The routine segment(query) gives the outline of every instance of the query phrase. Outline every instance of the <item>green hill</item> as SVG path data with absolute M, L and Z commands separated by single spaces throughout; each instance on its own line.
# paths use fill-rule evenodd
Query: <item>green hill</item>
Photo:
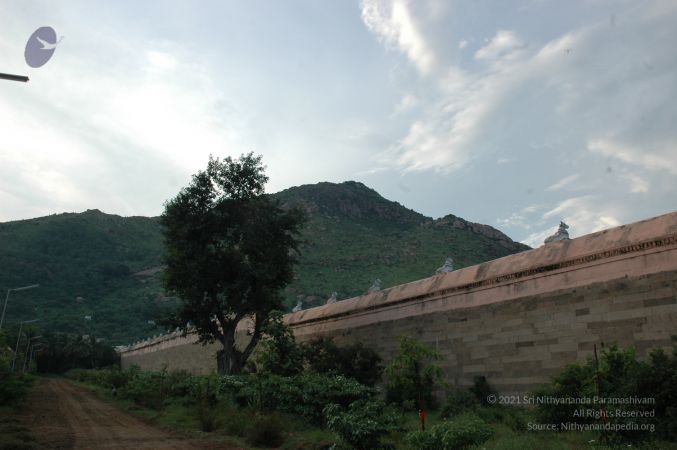
M 105 214 L 95 209 L 77 214 L 69 213 L 0 224 L 0 289 L 39 283 L 40 288 L 11 294 L 6 320 L 7 324 L 26 319 L 40 318 L 42 327 L 52 330 L 91 333 L 119 344 L 160 332 L 148 323 L 173 307 L 177 300 L 165 297 L 161 283 L 162 234 L 158 218 L 124 217 Z M 307 212 L 309 220 L 303 234 L 302 254 L 295 279 L 285 292 L 287 306 L 291 308 L 300 297 L 307 308 L 321 304 L 335 290 L 341 300 L 364 293 L 377 277 L 385 288 L 432 275 L 448 256 L 453 256 L 456 269 L 528 249 L 489 226 L 467 222 L 452 215 L 434 220 L 381 197 L 377 192 L 355 181 L 339 184 L 325 183 L 295 187 L 272 195 L 288 206 L 300 206 Z

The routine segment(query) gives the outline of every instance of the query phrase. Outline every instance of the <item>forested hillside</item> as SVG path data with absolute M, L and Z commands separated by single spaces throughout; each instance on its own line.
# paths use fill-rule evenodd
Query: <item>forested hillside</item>
M 162 232 L 157 218 L 127 217 L 105 214 L 96 209 L 79 214 L 69 213 L 0 224 L 0 287 L 4 295 L 6 289 L 38 283 L 40 288 L 11 293 L 6 321 L 10 325 L 20 320 L 39 318 L 41 327 L 51 330 L 90 333 L 118 344 L 159 332 L 151 322 L 173 307 L 177 299 L 166 297 L 161 284 Z M 299 206 L 305 210 L 309 219 L 303 234 L 302 254 L 295 279 L 285 292 L 287 308 L 291 308 L 300 298 L 306 307 L 320 305 L 335 290 L 341 300 L 364 293 L 377 277 L 385 288 L 429 276 L 451 255 L 454 259 L 456 269 L 528 249 L 489 226 L 467 222 L 452 215 L 434 220 L 381 197 L 377 192 L 357 182 L 339 183 L 322 183 L 291 188 L 273 195 L 285 206 Z

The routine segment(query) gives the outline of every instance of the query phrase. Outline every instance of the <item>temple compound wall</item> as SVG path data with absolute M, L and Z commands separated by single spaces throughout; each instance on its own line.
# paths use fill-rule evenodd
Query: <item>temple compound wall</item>
M 440 352 L 443 357 L 441 364 L 450 383 L 469 387 L 476 376 L 485 376 L 492 387 L 502 394 L 522 394 L 547 381 L 566 364 L 584 360 L 593 354 L 593 348 L 617 344 L 622 347 L 633 346 L 640 358 L 646 358 L 651 349 L 659 347 L 671 350 L 671 335 L 677 334 L 677 216 L 677 212 L 568 240 L 552 242 L 532 250 L 324 306 L 287 314 L 284 320 L 291 326 L 298 341 L 302 342 L 317 336 L 332 336 L 337 343 L 361 342 L 377 351 L 387 364 L 397 351 L 399 335 L 412 336 Z M 185 369 L 198 374 L 216 370 L 215 353 L 219 346 L 194 346 L 195 336 L 180 337 L 168 335 L 121 349 L 121 360 L 124 368 L 135 364 L 145 369 Z M 242 337 L 247 334 L 244 326 L 239 330 Z

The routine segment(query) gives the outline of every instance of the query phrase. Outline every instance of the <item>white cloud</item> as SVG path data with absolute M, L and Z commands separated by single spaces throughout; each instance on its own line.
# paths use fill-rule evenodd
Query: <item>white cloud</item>
M 477 60 L 492 60 L 500 58 L 509 58 L 514 56 L 517 50 L 518 50 L 524 46 L 523 42 L 514 31 L 508 30 L 499 30 L 493 38 L 483 47 L 478 50 L 474 55 Z
M 392 115 L 396 115 L 408 112 L 413 108 L 418 105 L 420 101 L 415 95 L 411 94 L 406 94 L 400 101 L 396 106 Z
M 146 53 L 149 64 L 149 69 L 156 71 L 164 72 L 168 71 L 172 71 L 177 68 L 179 63 L 176 58 L 172 55 L 165 52 L 153 50 L 148 50 Z
M 599 138 L 588 141 L 588 150 L 606 157 L 614 158 L 631 165 L 639 166 L 652 171 L 658 171 L 665 170 L 677 175 L 677 141 L 654 144 L 650 143 L 646 143 L 640 148 L 631 146 L 618 142 L 607 139 Z
M 545 189 L 547 190 L 545 191 L 551 191 L 560 190 L 569 185 L 580 178 L 580 174 L 572 174 L 560 180 L 554 184 Z
M 463 39 L 459 42 L 458 47 L 459 49 L 463 49 L 468 46 L 468 41 L 464 39 Z
M 435 55 L 422 34 L 410 11 L 409 5 L 406 0 L 361 0 L 361 12 L 362 20 L 377 37 L 388 45 L 396 47 L 410 59 L 422 74 L 429 73 L 435 63 Z
M 568 231 L 571 238 L 577 237 L 621 225 L 621 221 L 616 218 L 618 211 L 617 207 L 600 202 L 599 196 L 593 195 L 568 198 L 560 202 L 553 208 L 543 214 L 537 224 L 548 226 L 527 236 L 522 242 L 532 247 L 537 247 L 543 244 L 544 239 L 555 232 L 560 221 L 564 221 L 570 227 Z
M 649 192 L 649 183 L 644 179 L 639 176 L 634 174 L 629 173 L 624 175 L 624 178 L 628 181 L 629 185 L 629 189 L 631 193 L 640 193 L 645 194 Z

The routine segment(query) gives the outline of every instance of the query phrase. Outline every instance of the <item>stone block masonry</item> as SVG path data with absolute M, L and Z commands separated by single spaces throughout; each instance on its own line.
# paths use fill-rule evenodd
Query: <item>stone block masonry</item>
M 333 336 L 338 343 L 362 342 L 378 351 L 387 363 L 397 351 L 397 338 L 405 333 L 440 351 L 449 382 L 464 386 L 471 385 L 475 376 L 485 376 L 491 385 L 502 394 L 523 394 L 545 382 L 565 365 L 592 356 L 593 346 L 617 344 L 623 347 L 634 346 L 642 359 L 655 347 L 671 349 L 670 335 L 677 334 L 677 212 L 570 240 L 550 243 L 539 248 L 355 298 L 286 315 L 285 320 L 293 329 L 298 341 L 304 341 L 320 335 Z M 216 370 L 215 353 L 218 346 L 192 346 L 195 336 L 184 338 L 169 336 L 129 347 L 121 352 L 123 368 L 135 364 L 147 369 L 186 369 L 198 374 Z

